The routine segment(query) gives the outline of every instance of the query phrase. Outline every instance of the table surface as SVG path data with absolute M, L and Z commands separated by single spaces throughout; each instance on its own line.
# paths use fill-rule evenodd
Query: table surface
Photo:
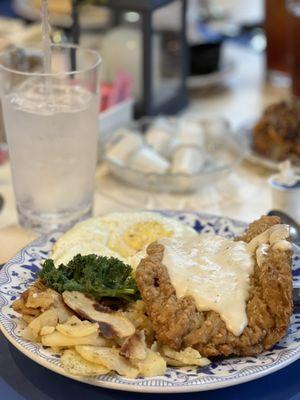
M 203 211 L 250 221 L 258 217 L 272 207 L 270 193 L 266 181 L 271 172 L 244 161 L 228 178 L 216 186 L 190 195 L 156 194 L 139 190 L 116 182 L 108 173 L 105 167 L 99 166 L 96 177 L 95 214 L 101 214 L 113 211 L 126 211 L 144 209 L 167 209 Z M 287 90 L 268 87 L 264 82 L 263 58 L 248 50 L 231 47 L 226 50 L 227 56 L 235 59 L 235 70 L 231 79 L 221 89 L 208 93 L 195 91 L 191 93 L 192 101 L 187 113 L 200 115 L 217 114 L 228 117 L 235 129 L 244 121 L 257 117 L 265 106 L 288 95 Z M 135 394 L 101 389 L 76 382 L 57 375 L 31 361 L 10 345 L 0 333 L 0 400 L 27 400 L 90 399 L 150 399 L 150 395 Z M 256 381 L 234 387 L 204 393 L 175 395 L 164 395 L 163 399 L 229 399 L 300 400 L 300 385 L 299 374 L 300 360 L 289 367 Z M 5 165 L 0 168 L 0 191 L 5 197 L 5 206 L 0 218 L 0 263 L 5 261 L 33 237 L 32 233 L 24 231 L 16 225 L 17 221 L 9 165 Z

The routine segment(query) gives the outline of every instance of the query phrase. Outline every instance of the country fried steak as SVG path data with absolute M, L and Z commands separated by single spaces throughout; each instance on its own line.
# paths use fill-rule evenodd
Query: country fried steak
M 234 355 L 243 356 L 254 355 L 272 347 L 285 335 L 292 311 L 292 286 L 291 265 L 292 251 L 271 248 L 260 265 L 255 262 L 254 271 L 250 281 L 249 297 L 246 308 L 248 324 L 241 335 L 237 337 L 227 329 L 219 314 L 213 311 L 198 311 L 193 298 L 189 296 L 178 298 L 170 280 L 167 268 L 162 263 L 164 251 L 164 246 L 156 242 L 150 245 L 147 250 L 148 256 L 141 261 L 136 272 L 136 280 L 158 341 L 176 350 L 191 347 L 196 348 L 205 357 Z M 256 236 L 272 226 L 281 222 L 277 217 L 264 217 L 251 224 L 245 234 L 238 239 L 248 243 Z

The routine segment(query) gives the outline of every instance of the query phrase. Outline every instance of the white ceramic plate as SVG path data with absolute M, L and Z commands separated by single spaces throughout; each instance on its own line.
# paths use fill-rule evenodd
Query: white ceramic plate
M 247 159 L 251 162 L 255 164 L 260 165 L 264 167 L 273 171 L 279 171 L 279 166 L 280 162 L 269 159 L 263 156 L 256 153 L 252 147 L 252 134 L 253 136 L 252 129 L 255 123 L 252 121 L 242 125 L 239 129 L 239 133 L 247 139 L 247 151 L 245 157 Z M 293 167 L 296 173 L 300 173 L 300 166 L 295 166 Z
M 116 375 L 106 375 L 88 379 L 73 376 L 64 371 L 58 358 L 48 350 L 44 349 L 39 345 L 21 339 L 19 335 L 20 328 L 18 316 L 11 308 L 12 302 L 27 288 L 34 282 L 42 260 L 47 258 L 55 240 L 60 236 L 62 232 L 55 232 L 42 237 L 25 248 L 4 266 L 0 273 L 0 321 L 2 332 L 13 345 L 32 360 L 53 371 L 71 378 L 94 385 L 114 389 L 130 391 L 160 393 L 168 393 L 202 391 L 230 386 L 253 380 L 278 370 L 297 360 L 300 356 L 300 313 L 294 313 L 288 333 L 274 348 L 256 357 L 230 358 L 215 362 L 204 368 L 169 368 L 164 376 L 160 376 L 149 378 L 127 379 Z M 169 212 L 164 214 L 191 226 L 200 233 L 214 233 L 226 236 L 238 235 L 242 233 L 246 226 L 244 223 L 225 218 L 202 214 Z M 294 279 L 300 281 L 300 253 L 294 255 L 294 265 L 293 269 Z

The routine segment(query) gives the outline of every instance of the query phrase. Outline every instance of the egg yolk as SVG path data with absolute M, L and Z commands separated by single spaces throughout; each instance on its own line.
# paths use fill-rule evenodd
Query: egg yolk
M 143 222 L 137 223 L 133 225 L 128 229 L 124 232 L 123 237 L 124 242 L 131 248 L 137 251 L 141 250 L 147 245 L 161 238 L 168 237 L 173 237 L 173 231 L 165 229 L 159 222 L 153 221 Z

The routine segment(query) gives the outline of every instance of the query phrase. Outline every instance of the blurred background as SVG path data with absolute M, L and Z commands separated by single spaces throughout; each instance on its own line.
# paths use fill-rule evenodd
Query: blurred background
M 103 61 L 101 71 L 101 96 L 99 104 L 99 163 L 96 175 L 95 214 L 100 214 L 114 210 L 163 209 L 204 211 L 250 221 L 271 209 L 280 209 L 300 220 L 300 100 L 300 52 L 298 44 L 300 40 L 300 0 L 49 0 L 51 39 L 54 44 L 76 43 L 99 51 Z M 30 55 L 26 70 L 35 71 L 42 63 L 41 0 L 0 0 L 0 51 L 16 47 L 29 49 Z M 0 184 L 5 200 L 2 215 L 3 225 L 15 222 L 14 198 L 9 171 L 8 155 L 2 118 L 0 113 L 0 167 Z M 284 188 L 272 185 L 270 175 L 281 170 L 280 181 Z
M 298 48 L 300 37 L 300 0 L 172 0 L 49 0 L 51 39 L 54 44 L 70 42 L 98 50 L 102 56 L 101 97 L 99 107 L 99 160 L 105 157 L 105 148 L 100 144 L 107 142 L 114 132 L 127 127 L 135 120 L 144 117 L 155 117 L 150 124 L 144 121 L 130 127 L 131 132 L 146 133 L 147 148 L 135 163 L 145 172 L 158 172 L 162 176 L 147 180 L 139 175 L 124 178 L 124 168 L 110 162 L 109 169 L 118 178 L 145 188 L 162 191 L 197 190 L 208 185 L 207 181 L 199 180 L 205 176 L 210 184 L 216 181 L 208 174 L 213 167 L 221 178 L 220 167 L 232 171 L 236 161 L 244 157 L 246 146 L 250 161 L 273 170 L 278 168 L 278 162 L 289 159 L 298 167 L 300 157 L 299 116 L 300 104 L 294 101 L 300 94 L 300 52 Z M 0 47 L 2 51 L 16 46 L 31 49 L 32 53 L 29 68 L 35 69 L 41 58 L 36 50 L 42 46 L 40 0 L 0 0 Z M 162 172 L 170 169 L 170 158 L 177 173 L 174 157 L 162 150 L 164 137 L 192 147 L 197 147 L 198 154 L 191 148 L 188 155 L 189 173 L 196 181 L 186 185 L 170 177 L 171 182 L 168 186 Z M 0 119 L 0 164 L 5 158 L 5 135 L 3 123 Z M 132 140 L 137 146 L 141 139 L 126 134 L 122 147 L 122 153 Z M 209 127 L 203 120 L 195 133 L 195 118 L 211 118 Z M 166 119 L 168 115 L 177 116 L 176 128 Z M 239 134 L 240 143 L 232 132 Z M 153 154 L 153 147 L 160 155 Z
M 127 122 L 133 117 L 140 117 L 144 115 L 175 114 L 185 109 L 188 104 L 193 104 L 193 99 L 208 100 L 202 109 L 209 108 L 209 101 L 212 97 L 221 99 L 223 92 L 241 89 L 244 83 L 243 78 L 246 69 L 252 64 L 251 75 L 255 75 L 255 82 L 269 78 L 274 85 L 290 86 L 289 71 L 283 55 L 286 51 L 284 44 L 284 1 L 280 0 L 276 1 L 277 6 L 272 8 L 273 0 L 236 0 L 140 1 L 128 0 L 108 1 L 106 7 L 101 5 L 102 1 L 93 1 L 49 0 L 50 21 L 52 28 L 52 39 L 54 43 L 77 42 L 84 46 L 99 50 L 103 59 L 102 84 L 102 96 L 99 108 L 102 112 L 102 134 L 108 133 Z M 35 49 L 41 45 L 40 0 L 0 0 L 0 50 L 14 46 L 29 47 Z M 269 34 L 270 50 L 267 54 L 267 67 L 263 67 L 266 50 L 266 34 Z M 4 141 L 4 129 L 1 123 L 0 138 Z M 33 65 L 35 56 L 33 51 L 32 59 Z M 254 81 L 250 75 L 248 82 Z M 279 31 L 278 24 L 282 27 Z

